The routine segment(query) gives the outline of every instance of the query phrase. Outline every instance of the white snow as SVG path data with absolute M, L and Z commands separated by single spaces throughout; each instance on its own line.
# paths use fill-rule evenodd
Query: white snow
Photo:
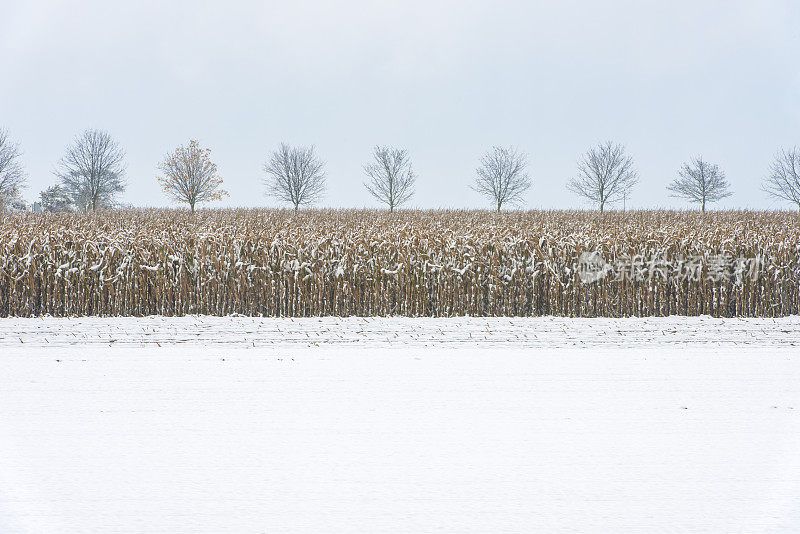
M 771 319 L 653 318 L 644 319 L 470 318 L 438 319 L 372 318 L 255 319 L 243 317 L 0 319 L 0 533 L 153 532 L 161 533 L 428 532 L 799 532 L 800 522 L 800 318 Z

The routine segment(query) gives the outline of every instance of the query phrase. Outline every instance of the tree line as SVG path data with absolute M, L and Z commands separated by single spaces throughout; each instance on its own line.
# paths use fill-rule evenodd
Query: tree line
M 40 207 L 44 211 L 112 209 L 118 205 L 118 198 L 126 189 L 125 151 L 106 131 L 88 129 L 73 139 L 55 168 L 56 183 L 40 193 Z M 568 189 L 579 197 L 594 204 L 602 213 L 611 203 L 626 202 L 639 179 L 632 157 L 627 154 L 623 145 L 607 141 L 589 149 L 579 159 L 576 173 L 567 183 Z M 314 146 L 296 147 L 283 143 L 268 156 L 263 166 L 265 193 L 295 209 L 318 202 L 325 195 L 327 179 L 324 162 L 317 154 Z M 194 139 L 167 154 L 157 166 L 159 173 L 156 178 L 165 194 L 173 201 L 186 205 L 194 212 L 198 204 L 219 200 L 227 195 L 216 165 L 211 161 L 211 151 Z M 533 183 L 528 173 L 528 156 L 513 147 L 493 146 L 480 159 L 471 188 L 488 201 L 498 212 L 505 206 L 520 204 Z M 363 166 L 365 189 L 391 211 L 407 203 L 414 195 L 417 176 L 413 169 L 410 154 L 406 149 L 376 145 L 373 150 L 371 162 Z M 704 213 L 708 205 L 731 195 L 730 185 L 720 167 L 697 156 L 682 165 L 667 188 L 671 195 L 695 203 Z M 772 198 L 793 203 L 800 209 L 800 147 L 777 152 L 762 185 L 762 190 Z M 19 145 L 11 140 L 5 130 L 0 129 L 0 209 L 26 209 L 20 195 L 26 183 Z

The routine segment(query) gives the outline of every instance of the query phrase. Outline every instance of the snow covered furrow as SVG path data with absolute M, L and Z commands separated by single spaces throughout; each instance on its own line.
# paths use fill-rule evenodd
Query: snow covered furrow
M 150 316 L 141 318 L 9 318 L 0 320 L 0 347 L 25 346 L 118 345 L 222 345 L 235 347 L 292 346 L 310 346 L 322 344 L 339 344 L 373 346 L 408 345 L 542 347 L 625 347 L 643 345 L 800 346 L 800 317 L 731 319 L 704 317 L 690 317 L 574 319 L 551 317 L 529 318 L 424 318 L 416 319 L 399 317 L 377 318 L 267 318 L 196 316 L 175 317 Z

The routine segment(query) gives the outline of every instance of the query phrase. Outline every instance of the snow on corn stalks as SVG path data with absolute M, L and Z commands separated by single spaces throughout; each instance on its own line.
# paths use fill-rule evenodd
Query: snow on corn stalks
M 204 210 L 194 214 L 170 210 L 127 210 L 94 214 L 8 214 L 0 222 L 0 316 L 244 314 L 257 316 L 382 315 L 431 316 L 472 315 L 529 316 L 533 315 L 596 316 L 660 315 L 777 316 L 800 313 L 800 218 L 795 213 L 727 211 L 703 215 L 692 212 L 650 211 L 621 212 L 539 211 L 498 213 L 478 211 L 413 211 L 317 210 L 296 212 L 279 210 Z M 600 277 L 588 281 L 582 277 L 582 260 L 588 252 L 601 260 Z M 693 276 L 675 276 L 689 265 Z M 652 267 L 657 264 L 670 266 L 668 274 Z

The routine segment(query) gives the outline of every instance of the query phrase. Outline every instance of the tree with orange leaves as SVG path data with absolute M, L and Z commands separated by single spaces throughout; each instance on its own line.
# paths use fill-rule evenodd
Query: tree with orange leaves
M 210 149 L 203 149 L 197 140 L 192 139 L 187 146 L 179 146 L 174 153 L 167 155 L 157 168 L 165 175 L 157 178 L 166 194 L 177 202 L 188 203 L 193 214 L 196 203 L 216 201 L 229 194 L 221 188 L 223 181 L 217 174 L 217 167 L 210 159 Z

